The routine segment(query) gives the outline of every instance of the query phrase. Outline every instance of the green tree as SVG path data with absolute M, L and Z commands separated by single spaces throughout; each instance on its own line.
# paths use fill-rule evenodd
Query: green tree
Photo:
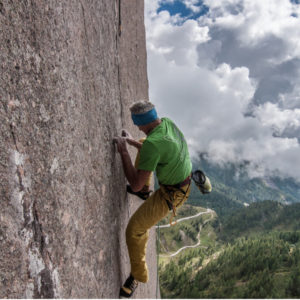
M 299 298 L 300 296 L 300 270 L 298 267 L 293 273 L 291 277 L 291 279 L 289 285 L 287 289 L 287 295 L 292 297 Z

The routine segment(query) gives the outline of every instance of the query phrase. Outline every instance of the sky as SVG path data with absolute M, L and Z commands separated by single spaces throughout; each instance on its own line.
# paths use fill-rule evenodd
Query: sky
M 184 133 L 192 156 L 205 152 L 209 160 L 222 166 L 228 163 L 239 163 L 248 162 L 248 173 L 250 177 L 258 177 L 279 174 L 284 177 L 293 177 L 300 182 L 300 9 L 299 0 L 169 0 L 145 0 L 145 17 L 149 89 L 149 98 L 156 106 L 160 117 L 170 117 Z

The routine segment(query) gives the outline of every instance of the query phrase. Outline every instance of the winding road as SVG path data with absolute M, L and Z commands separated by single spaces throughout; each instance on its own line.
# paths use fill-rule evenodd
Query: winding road
M 213 218 L 213 215 L 211 215 L 211 218 L 207 220 L 200 226 L 198 235 L 197 236 L 198 241 L 195 245 L 185 246 L 181 248 L 175 252 L 169 255 L 158 255 L 161 257 L 173 257 L 175 256 L 185 249 L 190 248 L 194 248 L 200 246 L 201 241 L 200 240 L 200 233 L 202 229 L 202 226 L 206 224 L 208 222 Z M 201 212 L 193 216 L 183 218 L 178 220 L 177 223 L 182 221 L 197 217 L 203 214 L 211 213 L 213 212 L 212 210 L 208 208 L 205 212 Z M 166 225 L 156 226 L 156 228 L 163 228 L 170 227 L 170 224 Z
M 208 209 L 204 212 L 199 212 L 198 214 L 191 216 L 182 218 L 178 220 L 177 220 L 175 224 L 173 222 L 172 225 L 174 225 L 180 222 L 190 219 L 197 217 L 203 214 L 211 213 L 212 211 L 211 209 L 207 208 Z M 170 225 L 172 224 L 169 224 L 165 225 L 160 225 L 154 226 L 157 228 L 164 228 L 172 226 Z

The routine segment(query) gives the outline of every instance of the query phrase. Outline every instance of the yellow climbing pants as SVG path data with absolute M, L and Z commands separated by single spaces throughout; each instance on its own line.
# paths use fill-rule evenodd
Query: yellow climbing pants
M 148 271 L 146 261 L 146 249 L 149 233 L 149 229 L 156 224 L 168 214 L 169 210 L 166 200 L 171 200 L 173 204 L 176 208 L 182 205 L 188 198 L 190 191 L 190 185 L 186 185 L 181 188 L 185 193 L 173 187 L 167 190 L 162 184 L 159 189 L 152 194 L 137 210 L 131 218 L 126 229 L 126 239 L 131 265 L 131 273 L 136 280 L 145 283 L 148 281 Z

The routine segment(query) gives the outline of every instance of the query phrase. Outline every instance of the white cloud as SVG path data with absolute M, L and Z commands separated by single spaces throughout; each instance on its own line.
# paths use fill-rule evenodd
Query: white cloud
M 197 13 L 201 11 L 201 6 L 199 6 L 199 1 L 197 0 L 183 0 L 183 2 L 187 8 L 191 9 L 194 13 Z
M 144 6 L 145 4 L 145 21 L 147 21 L 151 18 L 155 16 L 160 5 L 160 0 L 146 0 Z
M 299 14 L 299 6 L 292 3 L 288 0 L 283 0 L 279 1 L 275 0 L 266 0 L 262 1 L 258 0 L 248 0 L 218 1 L 208 0 L 203 2 L 210 7 L 209 17 L 202 18 L 203 21 L 215 26 L 226 28 L 236 29 L 237 39 L 241 41 L 244 45 L 254 46 L 261 42 L 263 38 L 269 35 L 273 35 L 287 40 L 291 43 L 290 50 L 297 53 L 299 56 L 299 45 L 300 22 L 299 18 L 290 16 Z M 287 34 L 290 35 L 288 39 L 285 38 Z
M 182 23 L 181 24 L 181 19 L 178 15 L 172 16 L 166 11 L 162 11 L 156 14 L 151 13 L 146 20 L 146 27 L 150 28 L 152 29 L 147 31 L 147 44 L 148 50 L 163 55 L 169 61 L 173 61 L 177 64 L 182 65 L 193 65 L 197 63 L 198 56 L 197 55 L 197 44 L 208 41 L 208 27 L 202 27 L 198 25 L 197 21 L 193 20 L 188 20 Z M 180 23 L 180 25 L 176 24 Z
M 175 120 L 186 136 L 192 153 L 207 151 L 212 160 L 223 163 L 246 160 L 250 161 L 249 170 L 253 176 L 278 169 L 283 173 L 300 179 L 300 172 L 296 166 L 300 164 L 300 100 L 299 96 L 300 88 L 298 81 L 300 73 L 300 48 L 299 44 L 300 28 L 299 18 L 294 17 L 299 13 L 300 5 L 296 5 L 287 0 L 278 1 L 272 0 L 208 0 L 203 2 L 210 9 L 208 14 L 200 17 L 198 21 L 192 20 L 184 20 L 179 14 L 172 16 L 166 11 L 157 12 L 159 0 L 146 0 L 145 16 L 146 20 L 148 59 L 148 72 L 150 87 L 150 98 L 156 105 L 161 116 L 167 116 Z M 197 1 L 182 1 L 193 10 L 192 5 L 197 6 Z M 251 106 L 251 116 L 244 116 Z
M 291 110 L 287 109 L 281 109 L 275 104 L 270 103 L 266 103 L 260 106 L 256 109 L 255 114 L 260 122 L 261 122 L 263 126 L 268 126 L 275 130 L 277 134 L 281 135 L 284 131 L 289 129 L 296 130 L 300 130 L 300 109 Z

